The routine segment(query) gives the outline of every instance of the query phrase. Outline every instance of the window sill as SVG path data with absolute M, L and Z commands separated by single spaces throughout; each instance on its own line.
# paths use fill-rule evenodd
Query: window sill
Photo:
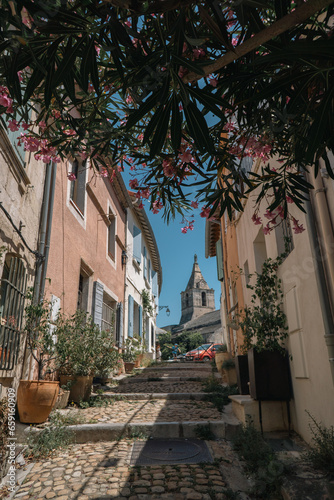
M 138 271 L 140 272 L 141 270 L 140 264 L 138 262 L 134 257 L 132 261 L 134 266 L 137 270 Z
M 84 219 L 84 215 L 73 200 L 70 197 L 69 203 L 70 201 L 70 206 L 80 215 L 82 219 Z

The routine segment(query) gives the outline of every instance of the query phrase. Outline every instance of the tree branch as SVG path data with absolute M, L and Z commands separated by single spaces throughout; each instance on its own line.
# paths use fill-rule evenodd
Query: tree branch
M 231 50 L 211 64 L 202 68 L 207 76 L 212 73 L 217 71 L 243 56 L 284 32 L 293 27 L 303 22 L 323 8 L 327 7 L 334 2 L 334 0 L 309 0 L 308 2 L 297 8 L 292 12 L 277 21 L 267 28 L 253 36 L 241 45 L 237 47 L 232 51 Z M 196 73 L 192 72 L 183 77 L 183 82 L 188 83 L 195 82 L 203 77 Z

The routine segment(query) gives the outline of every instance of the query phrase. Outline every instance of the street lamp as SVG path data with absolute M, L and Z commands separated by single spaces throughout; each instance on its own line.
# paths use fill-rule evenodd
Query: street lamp
M 168 317 L 170 315 L 170 311 L 169 306 L 159 306 L 159 311 L 163 309 L 166 309 L 166 313 Z

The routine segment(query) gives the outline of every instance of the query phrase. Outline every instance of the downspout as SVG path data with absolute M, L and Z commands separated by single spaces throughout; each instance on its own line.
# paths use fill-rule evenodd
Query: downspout
M 45 243 L 47 224 L 48 209 L 49 205 L 50 191 L 51 176 L 52 164 L 51 162 L 47 164 L 46 171 L 43 200 L 41 218 L 40 240 L 39 241 L 38 252 L 44 256 L 45 247 Z M 39 260 L 36 265 L 36 274 L 34 290 L 34 300 L 36 304 L 40 299 L 40 292 L 43 261 Z
M 333 288 L 333 281 L 329 280 L 333 269 L 333 259 L 331 253 L 334 247 L 333 231 L 331 225 L 325 192 L 322 180 L 319 173 L 317 178 L 308 179 L 313 185 L 315 190 L 312 196 L 314 208 L 309 200 L 306 201 L 306 218 L 309 232 L 311 236 L 310 241 L 313 258 L 316 264 L 315 268 L 315 272 L 325 333 L 324 335 L 328 353 L 332 377 L 334 384 L 334 322 L 332 310 L 333 298 L 332 292 Z M 316 210 L 316 220 L 314 213 Z
M 45 288 L 45 284 L 48 261 L 50 246 L 51 232 L 52 226 L 53 210 L 55 194 L 56 177 L 57 169 L 57 163 L 51 162 L 51 166 L 50 170 L 52 170 L 51 182 L 49 194 L 49 205 L 47 217 L 47 228 L 45 248 L 43 268 L 40 286 L 39 301 L 43 299 Z

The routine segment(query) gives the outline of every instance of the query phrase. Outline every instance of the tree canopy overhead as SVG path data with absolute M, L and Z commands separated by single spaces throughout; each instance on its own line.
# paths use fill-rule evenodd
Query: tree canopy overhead
M 324 158 L 330 176 L 334 177 L 327 155 L 334 147 L 334 71 L 333 0 L 209 0 L 197 2 L 188 0 L 104 0 L 1 0 L 0 5 L 0 114 L 2 126 L 14 131 L 25 129 L 20 140 L 44 162 L 75 154 L 91 158 L 101 175 L 113 176 L 112 170 L 132 169 L 131 188 L 137 191 L 139 198 L 150 198 L 153 212 L 164 208 L 167 216 L 186 209 L 195 198 L 211 207 L 205 212 L 242 210 L 242 199 L 257 186 L 261 187 L 258 201 L 267 198 L 269 210 L 277 209 L 286 216 L 288 200 L 300 206 L 310 187 L 304 179 L 304 172 L 308 167 L 318 169 L 318 158 Z M 261 169 L 249 175 L 246 157 L 261 160 Z M 273 155 L 280 160 L 280 168 L 273 171 L 268 162 Z M 31 124 L 31 107 L 37 114 L 37 119 Z

